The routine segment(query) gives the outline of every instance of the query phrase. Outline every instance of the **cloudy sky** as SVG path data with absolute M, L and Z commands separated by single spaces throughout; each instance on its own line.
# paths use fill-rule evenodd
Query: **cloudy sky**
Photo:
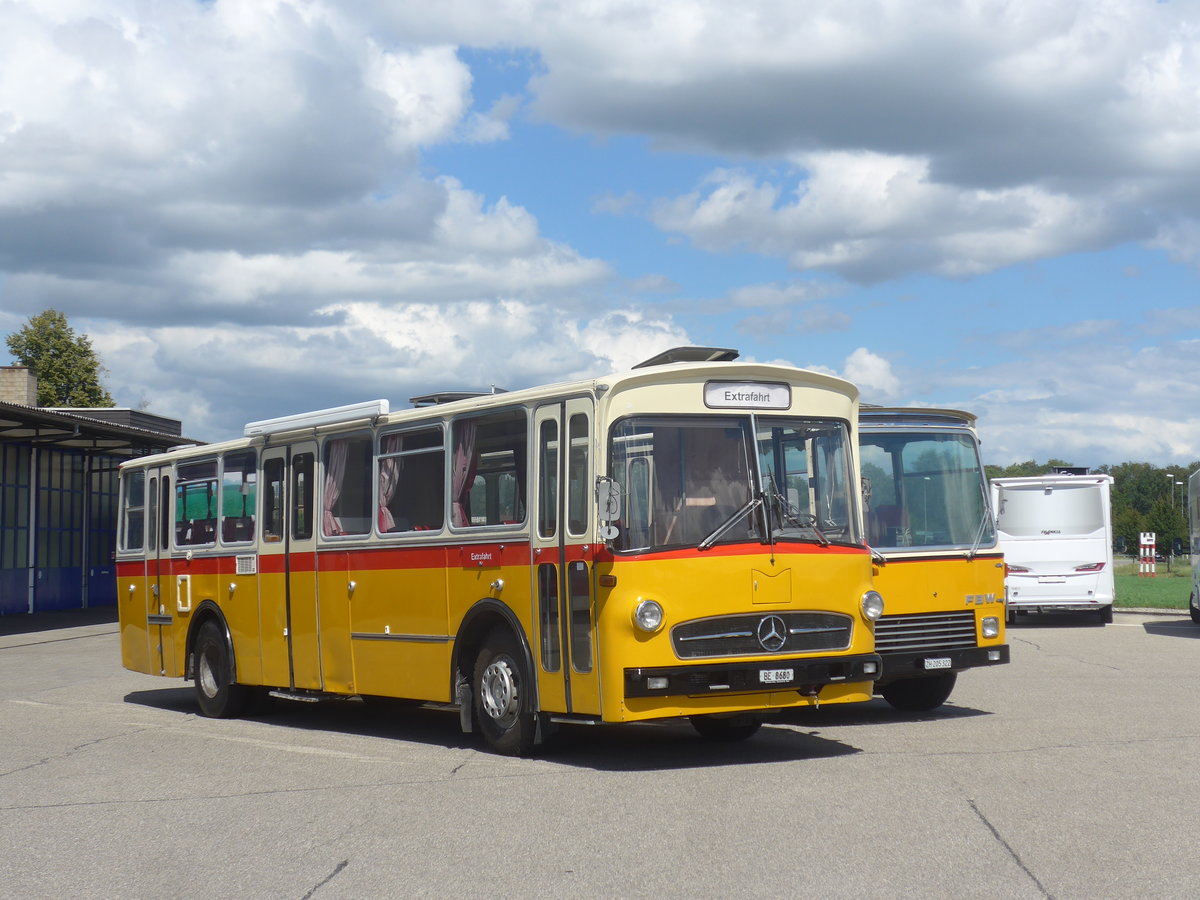
M 1200 458 L 1200 4 L 1194 0 L 925 0 L 587 0 L 363 0 L 9 0 L 0 3 L 0 335 L 53 306 L 94 339 L 115 401 L 183 419 L 187 435 L 210 440 L 237 435 L 246 420 L 386 396 L 397 406 L 427 390 L 517 387 L 622 369 L 665 348 L 689 343 L 740 348 L 744 357 L 833 371 L 856 381 L 871 402 L 955 406 L 979 413 L 988 463 L 1056 456 L 1083 466 L 1134 460 L 1184 464 Z

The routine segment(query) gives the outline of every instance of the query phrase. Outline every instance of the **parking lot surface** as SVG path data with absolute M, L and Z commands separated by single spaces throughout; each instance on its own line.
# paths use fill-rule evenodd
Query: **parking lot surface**
M 1184 616 L 1119 613 L 1108 627 L 1070 616 L 1030 617 L 1010 629 L 1011 665 L 964 673 L 948 705 L 925 715 L 899 714 L 882 701 L 778 716 L 745 744 L 706 743 L 686 723 L 564 728 L 548 754 L 528 760 L 491 756 L 472 736 L 460 734 L 454 710 L 349 702 L 281 704 L 254 718 L 210 721 L 197 715 L 190 684 L 123 671 L 114 623 L 0 635 L 0 888 L 5 897 L 211 897 L 352 898 L 375 897 L 910 897 L 1115 898 L 1192 897 L 1200 888 L 1194 838 L 1200 817 L 1200 641 L 1200 629 Z

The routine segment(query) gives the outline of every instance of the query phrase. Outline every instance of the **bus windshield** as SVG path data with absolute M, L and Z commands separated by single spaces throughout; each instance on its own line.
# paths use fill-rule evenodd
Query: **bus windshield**
M 816 540 L 822 543 L 855 541 L 854 510 L 851 500 L 851 465 L 848 449 L 851 438 L 844 423 L 834 421 L 794 419 L 758 419 L 756 429 L 759 463 L 772 526 L 772 536 L 776 539 Z
M 613 548 L 617 551 L 640 551 L 688 546 L 704 549 L 718 542 L 793 540 L 825 543 L 855 541 L 850 485 L 849 433 L 844 423 L 820 420 L 642 416 L 628 418 L 615 425 L 611 434 L 611 475 L 619 486 L 625 504 Z
M 986 507 L 986 485 L 974 439 L 969 434 L 899 433 L 870 433 L 865 430 L 860 434 L 861 464 L 869 544 L 879 548 L 934 547 L 961 548 L 994 544 L 994 529 Z

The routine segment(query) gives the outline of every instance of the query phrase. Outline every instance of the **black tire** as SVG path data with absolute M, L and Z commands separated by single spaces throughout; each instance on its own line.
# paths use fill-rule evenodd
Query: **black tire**
M 1017 612 L 1010 605 L 1006 609 L 1005 619 L 1007 625 L 1016 624 Z
M 1102 625 L 1108 624 L 1112 624 L 1113 620 L 1113 605 L 1108 605 L 1101 608 L 1099 612 L 1100 621 Z
M 524 756 L 534 751 L 536 734 L 536 716 L 532 706 L 532 682 L 524 661 L 524 655 L 511 633 L 505 629 L 496 629 L 488 635 L 476 660 L 473 676 L 473 702 L 475 723 L 490 748 L 498 754 L 512 756 Z
M 1189 600 L 1189 612 L 1192 622 L 1200 625 L 1200 609 L 1197 608 L 1197 597 L 1195 592 L 1193 591 Z
M 883 686 L 879 690 L 886 701 L 896 709 L 904 711 L 930 711 L 944 704 L 952 692 L 956 682 L 956 673 L 951 672 L 933 676 L 899 680 Z
M 735 742 L 748 739 L 758 732 L 762 724 L 762 719 L 757 716 L 744 714 L 732 716 L 698 715 L 689 717 L 691 724 L 700 735 L 706 739 L 724 742 Z
M 194 677 L 195 694 L 202 715 L 213 718 L 230 718 L 239 716 L 246 708 L 251 698 L 251 689 L 233 682 L 233 654 L 223 630 L 217 621 L 209 620 L 201 626 L 193 649 L 195 662 Z

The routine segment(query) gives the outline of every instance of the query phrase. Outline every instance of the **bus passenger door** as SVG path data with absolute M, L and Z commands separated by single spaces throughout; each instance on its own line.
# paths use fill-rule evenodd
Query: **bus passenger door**
M 146 591 L 151 670 L 164 675 L 174 674 L 175 658 L 172 630 L 176 620 L 175 595 L 169 546 L 173 519 L 171 511 L 171 468 L 157 468 L 147 470 Z
M 536 449 L 532 538 L 534 601 L 537 627 L 536 652 L 543 709 L 589 715 L 601 713 L 596 651 L 592 561 L 595 547 L 586 542 L 591 533 L 592 407 L 589 399 L 579 398 L 540 407 L 534 417 Z
M 259 562 L 260 570 L 260 619 L 264 684 L 309 689 L 322 689 L 318 616 L 317 612 L 314 491 L 316 444 L 308 442 L 263 451 L 263 480 L 264 510 Z

